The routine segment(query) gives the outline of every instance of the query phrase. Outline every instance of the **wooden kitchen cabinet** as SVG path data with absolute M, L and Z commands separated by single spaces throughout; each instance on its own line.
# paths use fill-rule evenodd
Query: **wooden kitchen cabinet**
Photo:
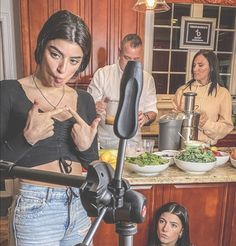
M 166 200 L 175 201 L 181 204 L 188 209 L 189 213 L 190 231 L 191 240 L 194 245 L 205 246 L 215 246 L 226 245 L 222 243 L 224 222 L 225 218 L 228 185 L 224 183 L 220 183 L 218 184 L 201 184 L 191 185 L 170 185 L 165 188 L 165 192 Z
M 156 211 L 161 205 L 170 201 L 175 201 L 181 204 L 187 208 L 189 212 L 191 242 L 196 246 L 234 246 L 236 242 L 236 234 L 232 232 L 236 230 L 236 194 L 235 196 L 236 186 L 235 182 L 231 184 L 225 183 L 213 183 L 209 184 L 203 184 L 159 185 L 157 184 L 145 189 L 137 190 L 146 196 L 148 203 L 147 217 L 144 223 L 138 225 L 138 232 L 134 237 L 134 246 L 147 246 L 148 232 L 151 226 L 152 219 Z M 94 242 L 94 246 L 107 245 L 118 245 L 118 235 L 116 234 L 114 225 L 107 225 L 104 223 L 99 229 L 96 234 Z
M 135 188 L 135 190 L 139 192 L 145 196 L 147 200 L 147 211 L 146 218 L 144 223 L 138 224 L 138 230 L 137 234 L 134 235 L 134 245 L 146 245 L 146 243 L 148 239 L 148 235 L 149 229 L 153 216 L 153 212 L 154 206 L 153 208 L 154 203 L 153 199 L 155 198 L 156 193 L 154 193 L 155 189 L 154 190 L 154 186 L 148 186 L 147 185 L 140 187 L 140 186 Z
M 229 187 L 228 195 L 226 207 L 226 213 L 225 224 L 223 234 L 223 246 L 225 245 L 234 246 L 236 245 L 236 204 L 236 183 L 232 183 L 234 184 L 230 184 Z

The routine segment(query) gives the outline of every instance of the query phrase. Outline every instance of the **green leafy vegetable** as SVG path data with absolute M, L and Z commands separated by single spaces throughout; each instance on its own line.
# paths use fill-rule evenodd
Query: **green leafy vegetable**
M 190 162 L 198 162 L 205 163 L 212 162 L 216 161 L 216 158 L 211 150 L 202 148 L 200 147 L 189 147 L 183 151 L 180 152 L 176 157 L 177 159 Z
M 161 157 L 163 156 L 158 156 L 158 155 L 146 152 L 145 152 L 136 157 L 126 157 L 126 161 L 132 164 L 136 164 L 142 167 L 142 166 L 155 165 L 162 165 L 168 163 L 168 159 Z

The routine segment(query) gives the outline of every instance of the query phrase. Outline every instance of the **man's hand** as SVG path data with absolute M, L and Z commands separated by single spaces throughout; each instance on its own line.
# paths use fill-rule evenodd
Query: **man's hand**
M 77 112 L 70 108 L 68 108 L 69 111 L 75 119 L 76 121 L 72 129 L 71 135 L 75 144 L 77 147 L 79 151 L 84 151 L 88 149 L 91 145 L 97 132 L 97 128 L 100 121 L 100 118 L 96 118 L 92 123 L 90 127 L 82 118 L 81 118 Z
M 155 121 L 157 115 L 158 114 L 152 111 L 147 112 L 143 113 L 142 111 L 139 111 L 138 120 L 139 118 L 139 126 L 141 127 L 145 125 L 149 125 L 153 122 Z
M 147 123 L 148 121 L 148 120 L 145 115 L 142 111 L 139 111 L 138 118 L 139 126 L 141 127 Z
M 98 115 L 106 115 L 106 110 L 107 104 L 109 100 L 109 98 L 105 97 L 103 99 L 96 102 L 96 111 Z
M 32 145 L 33 145 L 39 141 L 47 138 L 53 136 L 54 132 L 54 122 L 52 118 L 56 115 L 68 109 L 64 108 L 59 108 L 51 111 L 40 113 L 39 110 L 39 105 L 37 101 L 35 101 L 32 107 L 28 113 L 28 115 L 26 123 L 24 130 L 24 136 L 28 143 Z

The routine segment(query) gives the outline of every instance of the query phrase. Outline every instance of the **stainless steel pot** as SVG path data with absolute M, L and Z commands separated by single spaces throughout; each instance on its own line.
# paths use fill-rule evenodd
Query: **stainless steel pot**
M 181 131 L 182 121 L 184 120 L 180 119 L 160 119 L 159 122 L 159 129 L 158 144 L 158 148 L 160 151 L 163 150 L 179 150 L 180 146 L 180 137 L 178 133 L 179 132 Z

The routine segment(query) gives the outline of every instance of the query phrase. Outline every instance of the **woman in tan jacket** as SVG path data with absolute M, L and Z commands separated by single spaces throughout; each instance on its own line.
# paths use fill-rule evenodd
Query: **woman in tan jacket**
M 219 69 L 218 60 L 216 56 L 213 51 L 203 50 L 198 51 L 193 59 L 192 66 L 192 79 L 186 84 L 182 86 L 177 90 L 173 101 L 175 109 L 179 111 L 183 111 L 184 107 L 184 101 L 183 92 L 193 92 L 197 93 L 195 100 L 195 104 L 196 110 L 200 113 L 200 117 L 198 137 L 200 141 L 206 142 L 212 145 L 216 144 L 218 140 L 223 138 L 232 131 L 233 125 L 231 116 L 232 112 L 232 101 L 231 96 L 228 90 L 220 84 Z

